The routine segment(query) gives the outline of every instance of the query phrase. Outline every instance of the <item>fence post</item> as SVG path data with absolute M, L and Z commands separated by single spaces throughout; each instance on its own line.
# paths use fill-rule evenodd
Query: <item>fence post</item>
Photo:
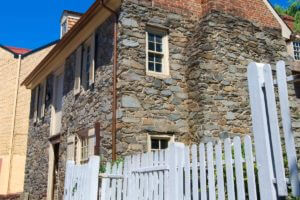
M 294 137 L 292 129 L 291 117 L 290 112 L 288 96 L 287 81 L 285 66 L 285 64 L 283 61 L 279 61 L 276 66 L 277 77 L 278 87 L 280 102 L 281 115 L 285 141 L 286 150 L 288 162 L 290 176 L 290 180 L 292 188 L 292 192 L 293 196 L 298 197 L 300 196 L 300 187 L 298 171 L 297 160 L 297 156 L 295 146 Z
M 271 200 L 276 199 L 276 192 L 274 186 L 273 180 L 274 176 L 273 171 L 272 161 L 270 145 L 268 129 L 268 125 L 266 113 L 266 108 L 264 96 L 262 88 L 264 81 L 263 70 L 264 64 L 261 64 L 252 62 L 248 66 L 248 85 L 249 89 L 253 128 L 255 145 L 256 149 L 256 156 L 258 167 L 259 186 L 260 194 L 261 199 L 267 199 Z

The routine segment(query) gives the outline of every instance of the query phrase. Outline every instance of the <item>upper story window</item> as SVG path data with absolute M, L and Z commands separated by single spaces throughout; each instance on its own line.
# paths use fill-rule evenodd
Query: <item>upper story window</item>
M 46 81 L 45 81 L 40 84 L 33 90 L 34 100 L 34 114 L 33 118 L 34 122 L 36 122 L 42 118 L 44 117 L 45 104 L 46 88 Z
M 169 60 L 168 39 L 167 32 L 165 31 L 160 30 L 152 28 L 147 30 L 146 38 L 147 42 L 146 47 L 146 57 L 147 55 L 146 62 L 146 71 L 148 75 L 158 76 L 159 77 L 164 78 L 168 76 L 169 76 Z
M 86 91 L 94 82 L 95 62 L 95 34 L 93 34 L 89 39 L 80 46 L 78 48 L 76 54 L 75 76 L 74 89 L 74 93 L 75 95 L 79 93 L 81 84 Z
M 294 56 L 295 60 L 300 60 L 300 41 L 295 41 L 297 42 L 293 42 L 293 44 Z
M 61 25 L 61 38 L 67 31 L 67 20 L 65 20 Z
M 53 93 L 54 95 L 53 97 L 51 119 L 51 135 L 53 135 L 60 134 L 61 130 L 62 111 L 63 99 L 63 94 L 64 74 L 64 66 L 62 66 L 56 73 L 55 71 L 54 84 L 54 89 Z

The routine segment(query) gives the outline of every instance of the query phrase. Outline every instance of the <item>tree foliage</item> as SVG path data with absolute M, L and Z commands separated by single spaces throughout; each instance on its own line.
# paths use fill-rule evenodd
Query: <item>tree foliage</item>
M 300 0 L 289 0 L 290 4 L 289 7 L 285 8 L 280 6 L 281 5 L 275 5 L 275 10 L 281 15 L 286 15 L 294 17 L 294 29 L 296 32 L 300 32 Z

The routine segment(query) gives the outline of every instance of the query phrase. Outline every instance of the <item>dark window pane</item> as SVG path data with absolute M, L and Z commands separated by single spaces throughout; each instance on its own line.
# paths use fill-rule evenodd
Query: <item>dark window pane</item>
M 152 139 L 151 142 L 151 149 L 159 149 L 159 140 L 157 139 Z
M 155 44 L 151 42 L 149 42 L 149 50 L 155 51 Z
M 156 70 L 155 68 L 156 73 L 157 72 L 162 72 L 162 65 L 157 63 L 155 65 Z
M 150 71 L 154 71 L 154 63 L 150 62 L 149 63 L 148 70 Z
M 154 41 L 154 39 L 155 35 L 150 33 L 149 34 L 149 41 L 155 42 Z
M 158 63 L 162 63 L 162 56 L 160 55 L 155 55 L 155 62 Z
M 149 61 L 154 62 L 154 58 L 156 56 L 152 53 L 149 53 Z
M 156 35 L 156 43 L 162 43 L 162 36 Z
M 161 140 L 161 149 L 167 149 L 168 147 L 168 140 Z
M 158 52 L 162 52 L 162 44 L 160 44 L 156 43 L 156 51 Z

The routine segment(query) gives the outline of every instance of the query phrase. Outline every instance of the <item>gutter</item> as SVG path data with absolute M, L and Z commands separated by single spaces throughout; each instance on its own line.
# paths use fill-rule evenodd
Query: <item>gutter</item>
M 21 63 L 22 56 L 23 55 L 19 54 L 18 59 L 18 69 L 17 73 L 16 88 L 14 103 L 13 109 L 13 118 L 11 134 L 10 146 L 9 153 L 10 162 L 9 165 L 9 174 L 8 183 L 7 192 L 9 195 L 10 189 L 10 185 L 12 173 L 12 166 L 13 154 L 13 150 L 15 135 L 16 116 L 17 104 L 17 102 L 19 90 L 20 77 Z
M 119 17 L 117 12 L 107 6 L 104 2 L 104 0 L 101 0 L 101 4 L 102 6 L 113 14 L 115 15 L 114 30 L 114 51 L 113 49 L 114 55 L 113 68 L 112 72 L 113 84 L 113 92 L 112 111 L 112 161 L 116 161 L 116 126 L 117 120 L 116 120 L 117 100 L 117 67 L 118 57 L 117 53 L 118 49 L 117 50 L 118 40 L 117 42 L 118 36 L 118 17 Z

